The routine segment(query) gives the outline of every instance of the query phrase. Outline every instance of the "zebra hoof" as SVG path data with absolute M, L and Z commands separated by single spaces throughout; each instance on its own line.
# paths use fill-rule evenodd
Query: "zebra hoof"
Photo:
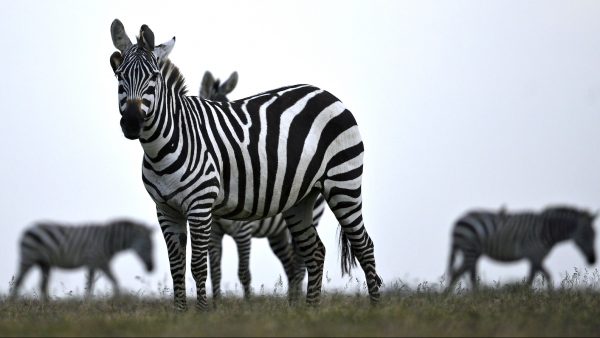
M 183 312 L 187 311 L 187 305 L 185 304 L 175 304 L 174 308 L 176 312 Z
M 195 308 L 197 311 L 202 312 L 208 312 L 208 305 L 205 303 L 196 303 Z

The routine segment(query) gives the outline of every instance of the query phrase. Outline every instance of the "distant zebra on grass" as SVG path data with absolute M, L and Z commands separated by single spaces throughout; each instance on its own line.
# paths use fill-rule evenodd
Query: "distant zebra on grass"
M 268 238 L 271 249 L 281 262 L 284 268 L 288 282 L 288 294 L 291 300 L 300 292 L 300 286 L 305 274 L 305 265 L 301 256 L 294 248 L 290 234 L 282 214 L 277 214 L 276 216 L 256 221 L 233 221 L 220 218 L 215 216 L 213 220 L 209 250 L 209 257 L 213 295 L 215 299 L 220 297 L 222 239 L 225 234 L 232 236 L 236 244 L 238 253 L 238 276 L 244 288 L 244 295 L 247 299 L 251 293 L 251 274 L 249 268 L 249 262 L 252 238 Z M 206 71 L 202 80 L 199 94 L 201 98 L 215 101 L 228 102 L 227 94 L 231 93 L 238 81 L 238 72 L 233 72 L 229 78 L 221 85 L 219 79 L 214 78 L 210 71 Z M 324 198 L 320 195 L 313 210 L 313 226 L 317 226 L 324 211 Z
M 450 290 L 460 276 L 466 272 L 470 272 L 470 279 L 473 287 L 477 287 L 476 264 L 480 256 L 485 255 L 495 260 L 506 262 L 516 261 L 524 258 L 530 260 L 531 268 L 528 281 L 531 284 L 537 272 L 541 272 L 551 286 L 551 279 L 549 273 L 541 264 L 556 243 L 572 239 L 587 259 L 588 264 L 594 264 L 596 260 L 594 245 L 595 233 L 593 226 L 595 216 L 583 210 L 563 206 L 546 208 L 540 213 L 527 212 L 517 213 L 508 213 L 504 209 L 497 213 L 488 211 L 471 211 L 456 221 L 452 234 L 452 240 L 448 271 L 450 275 L 450 283 L 447 290 Z M 462 253 L 462 262 L 459 267 L 455 267 L 456 255 Z
M 101 270 L 110 279 L 114 287 L 115 296 L 119 294 L 119 288 L 118 283 L 109 266 L 110 261 L 117 253 L 132 248 L 145 265 L 147 271 L 152 271 L 154 266 L 152 253 L 153 249 L 151 234 L 152 230 L 144 225 L 130 220 L 122 220 L 115 220 L 105 225 L 92 224 L 77 226 L 69 226 L 51 222 L 38 222 L 24 231 L 20 243 L 20 264 L 16 279 L 11 292 L 11 298 L 15 298 L 25 275 L 34 266 L 39 266 L 42 273 L 40 288 L 43 299 L 48 299 L 48 284 L 50 269 L 54 267 L 70 269 L 84 267 L 88 268 L 86 291 L 86 296 L 91 296 L 92 292 L 95 270 Z

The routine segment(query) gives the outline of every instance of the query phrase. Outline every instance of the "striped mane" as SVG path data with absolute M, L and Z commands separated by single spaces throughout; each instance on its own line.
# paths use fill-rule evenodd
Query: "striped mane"
M 173 64 L 169 59 L 165 59 L 160 65 L 161 74 L 165 80 L 166 86 L 176 94 L 182 96 L 187 95 L 187 88 L 185 85 L 185 80 L 178 67 Z

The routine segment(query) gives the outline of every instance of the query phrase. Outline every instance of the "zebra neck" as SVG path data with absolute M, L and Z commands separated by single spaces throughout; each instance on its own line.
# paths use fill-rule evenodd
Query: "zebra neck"
M 184 83 L 184 79 L 178 68 L 167 59 L 161 66 L 161 72 L 164 80 L 157 83 L 155 110 L 151 117 L 145 121 L 143 131 L 140 140 L 145 153 L 146 157 L 153 162 L 160 161 L 167 153 L 171 153 L 175 151 L 179 142 L 184 139 L 181 134 L 181 127 L 182 115 L 190 110 L 188 105 L 186 104 L 189 99 L 186 95 L 186 88 Z
M 547 238 L 551 244 L 553 244 L 567 240 L 573 237 L 574 233 L 576 229 L 576 224 L 573 222 L 562 218 L 556 217 L 547 217 L 544 222 L 546 229 Z
M 111 254 L 111 256 L 119 252 L 127 249 L 131 247 L 131 242 L 133 238 L 132 234 L 128 234 L 126 229 L 119 225 L 111 225 L 111 229 L 108 233 L 108 243 L 109 243 L 107 251 Z

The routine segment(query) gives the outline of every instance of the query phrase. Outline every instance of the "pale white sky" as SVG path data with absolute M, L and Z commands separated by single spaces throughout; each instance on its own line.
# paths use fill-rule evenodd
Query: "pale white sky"
M 171 58 L 185 75 L 190 94 L 196 94 L 205 69 L 222 78 L 237 70 L 241 78 L 230 98 L 236 99 L 288 84 L 309 83 L 327 89 L 342 100 L 357 118 L 366 149 L 363 185 L 366 227 L 375 241 L 378 269 L 386 283 L 396 279 L 436 281 L 445 272 L 449 247 L 449 234 L 453 221 L 471 207 L 537 209 L 549 203 L 569 203 L 592 209 L 600 209 L 600 132 L 600 3 L 595 1 L 483 1 L 168 1 L 0 1 L 0 39 L 4 47 L 0 57 L 3 73 L 0 133 L 2 225 L 0 272 L 0 292 L 6 292 L 17 263 L 17 242 L 23 228 L 36 220 L 47 219 L 75 222 L 130 216 L 156 225 L 154 207 L 141 182 L 142 150 L 138 143 L 123 138 L 118 122 L 117 83 L 108 62 L 113 48 L 108 27 L 114 18 L 120 18 L 132 39 L 142 24 L 149 24 L 159 42 L 178 37 Z M 112 264 L 127 289 L 155 291 L 159 282 L 170 281 L 167 255 L 160 232 L 155 233 L 157 271 L 147 276 L 133 254 L 121 254 Z M 264 240 L 254 240 L 251 262 L 254 288 L 272 288 L 283 271 Z M 325 288 L 343 287 L 347 280 L 340 277 L 335 220 L 328 211 L 318 230 L 328 250 L 325 267 L 331 280 Z M 558 246 L 545 263 L 556 280 L 567 270 L 586 265 L 572 244 Z M 479 267 L 484 281 L 506 281 L 526 276 L 527 264 L 499 265 L 485 259 Z M 51 279 L 52 295 L 83 289 L 84 273 L 56 272 Z M 237 257 L 233 241 L 226 237 L 223 264 L 223 287 L 233 290 L 237 282 Z M 27 279 L 26 290 L 37 287 L 39 275 L 36 271 Z

